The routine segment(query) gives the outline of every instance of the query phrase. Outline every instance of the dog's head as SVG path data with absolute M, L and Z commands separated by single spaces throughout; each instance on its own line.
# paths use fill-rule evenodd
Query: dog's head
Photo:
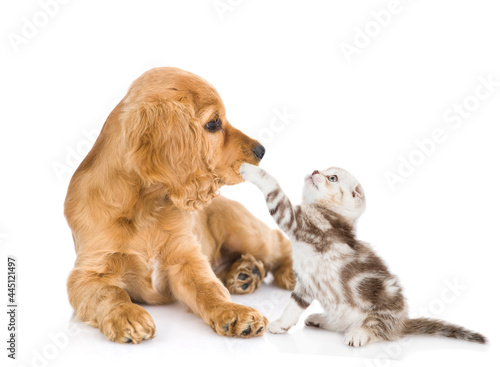
M 169 197 L 177 207 L 188 210 L 195 210 L 209 203 L 213 197 L 218 196 L 218 189 L 225 184 L 235 184 L 243 181 L 239 173 L 239 168 L 243 162 L 257 165 L 264 155 L 265 149 L 261 144 L 245 135 L 228 122 L 223 103 L 215 88 L 203 79 L 191 73 L 175 68 L 156 68 L 145 73 L 133 83 L 124 101 L 120 119 L 124 138 L 127 166 L 136 172 L 146 186 L 161 184 L 166 186 Z

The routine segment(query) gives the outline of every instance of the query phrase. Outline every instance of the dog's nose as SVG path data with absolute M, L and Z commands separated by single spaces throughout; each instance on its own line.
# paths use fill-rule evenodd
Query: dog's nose
M 260 145 L 261 144 L 256 144 L 252 150 L 252 151 L 256 157 L 260 160 L 264 157 L 265 153 L 265 149 L 264 146 Z
M 319 174 L 319 171 L 318 170 L 314 170 L 312 174 L 312 175 Z

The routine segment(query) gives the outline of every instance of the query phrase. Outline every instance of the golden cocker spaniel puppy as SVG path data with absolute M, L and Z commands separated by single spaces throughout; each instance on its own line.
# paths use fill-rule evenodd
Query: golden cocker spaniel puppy
M 164 67 L 150 70 L 135 81 L 124 98 L 110 114 L 94 146 L 72 177 L 65 202 L 65 215 L 72 231 L 77 257 L 68 281 L 69 300 L 78 318 L 98 328 L 112 341 L 138 343 L 155 335 L 155 324 L 144 308 L 133 302 L 149 304 L 165 304 L 180 300 L 219 335 L 249 337 L 262 335 L 269 321 L 253 308 L 231 302 L 230 293 L 244 294 L 252 292 L 259 286 L 267 271 L 271 271 L 278 286 L 287 289 L 294 288 L 290 242 L 277 230 L 272 230 L 249 213 L 241 204 L 218 196 L 218 188 L 243 182 L 238 169 L 243 162 L 257 165 L 265 153 L 264 147 L 229 124 L 222 101 L 216 90 L 202 78 L 180 69 Z

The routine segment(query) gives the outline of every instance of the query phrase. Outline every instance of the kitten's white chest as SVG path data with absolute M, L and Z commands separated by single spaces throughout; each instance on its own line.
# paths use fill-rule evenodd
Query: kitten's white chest
M 293 254 L 292 252 L 294 270 L 301 276 L 307 276 L 314 273 L 318 270 L 318 266 L 320 261 L 318 254 L 310 245 L 299 242 L 293 246 Z
M 300 281 L 312 296 L 325 306 L 327 304 L 342 303 L 344 299 L 344 294 L 339 274 L 341 268 L 344 264 L 344 260 L 341 260 L 336 252 L 332 250 L 321 253 L 317 252 L 310 244 L 300 243 L 294 244 L 293 251 L 294 270 L 298 274 Z

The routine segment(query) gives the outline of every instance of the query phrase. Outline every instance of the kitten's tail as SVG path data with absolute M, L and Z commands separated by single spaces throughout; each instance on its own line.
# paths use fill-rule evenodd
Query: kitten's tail
M 450 324 L 440 320 L 425 318 L 418 318 L 414 319 L 408 319 L 405 321 L 404 332 L 405 335 L 437 335 L 446 337 L 456 339 L 485 344 L 487 341 L 486 337 L 480 334 L 456 325 Z

